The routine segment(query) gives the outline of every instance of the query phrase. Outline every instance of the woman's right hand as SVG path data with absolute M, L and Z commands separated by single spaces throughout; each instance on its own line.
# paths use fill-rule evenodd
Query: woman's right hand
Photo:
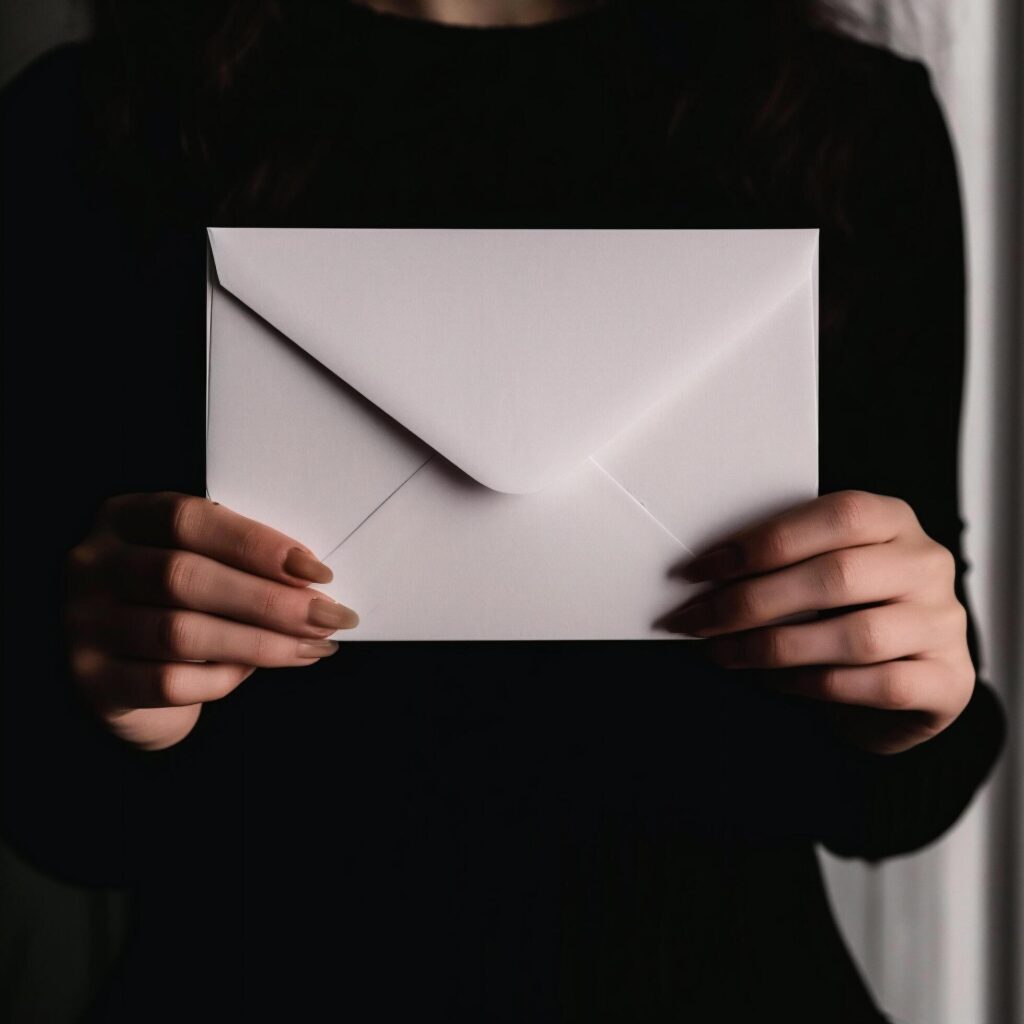
M 104 502 L 91 533 L 69 553 L 66 616 L 71 674 L 107 727 L 126 741 L 150 751 L 170 746 L 187 736 L 198 719 L 203 703 L 225 697 L 258 667 L 305 666 L 337 651 L 337 643 L 326 638 L 336 631 L 357 625 L 357 613 L 309 587 L 310 583 L 329 583 L 333 573 L 304 546 L 283 534 L 205 498 L 173 492 L 119 495 Z

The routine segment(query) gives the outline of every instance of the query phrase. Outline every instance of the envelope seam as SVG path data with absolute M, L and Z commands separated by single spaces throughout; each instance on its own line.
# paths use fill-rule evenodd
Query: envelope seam
M 722 361 L 731 357 L 755 336 L 759 327 L 783 310 L 786 305 L 796 299 L 801 289 L 808 285 L 813 286 L 813 279 L 808 282 L 808 277 L 813 275 L 813 266 L 809 264 L 807 272 L 799 281 L 755 320 L 731 337 L 725 344 L 709 350 L 692 365 L 685 381 L 657 398 L 643 411 L 625 423 L 609 437 L 600 442 L 593 450 L 601 452 L 615 444 L 641 421 L 665 408 L 684 394 L 689 386 L 703 374 L 713 371 Z M 815 364 L 815 379 L 817 383 L 818 369 Z M 590 455 L 589 460 L 599 465 Z M 816 401 L 815 406 L 816 419 L 818 414 Z M 622 486 L 615 478 L 611 477 L 614 482 Z
M 369 512 L 361 519 L 359 523 L 342 538 L 335 546 L 322 556 L 321 561 L 325 561 L 335 553 L 371 518 L 377 513 L 382 506 L 386 503 L 428 464 L 436 458 L 436 452 L 430 456 L 405 479 L 400 483 Z
M 639 499 L 626 488 L 604 467 L 592 456 L 587 459 L 596 467 L 638 507 L 642 510 L 644 514 L 666 534 L 689 556 L 693 557 L 695 553 L 677 537 L 659 520 L 649 510 Z

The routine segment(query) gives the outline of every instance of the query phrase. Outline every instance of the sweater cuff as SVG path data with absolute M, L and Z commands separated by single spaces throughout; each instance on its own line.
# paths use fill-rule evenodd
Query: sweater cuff
M 885 755 L 859 747 L 845 737 L 838 737 L 838 792 L 825 845 L 842 856 L 858 856 L 872 861 L 917 850 L 940 837 L 959 818 L 996 763 L 1005 742 L 1006 724 L 1001 702 L 989 684 L 978 679 L 969 701 L 959 716 L 943 731 L 905 751 Z

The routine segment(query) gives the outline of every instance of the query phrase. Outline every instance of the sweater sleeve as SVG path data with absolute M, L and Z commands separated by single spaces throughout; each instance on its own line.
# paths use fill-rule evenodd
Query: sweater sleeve
M 821 842 L 838 855 L 874 860 L 918 849 L 940 837 L 959 818 L 992 769 L 1004 744 L 1005 724 L 1002 704 L 991 684 L 982 678 L 983 664 L 977 627 L 967 591 L 969 565 L 963 550 L 964 523 L 958 502 L 959 442 L 965 351 L 965 260 L 961 203 L 955 154 L 946 122 L 925 65 L 891 56 L 896 74 L 869 114 L 873 127 L 860 171 L 857 225 L 852 243 L 865 273 L 847 325 L 837 339 L 843 351 L 824 364 L 823 373 L 835 374 L 833 407 L 823 406 L 822 437 L 836 458 L 823 458 L 822 493 L 851 487 L 898 496 L 911 503 L 925 532 L 954 553 L 957 596 L 969 612 L 968 642 L 978 677 L 969 705 L 945 731 L 907 751 L 884 756 L 856 748 L 837 736 L 838 773 L 836 800 Z

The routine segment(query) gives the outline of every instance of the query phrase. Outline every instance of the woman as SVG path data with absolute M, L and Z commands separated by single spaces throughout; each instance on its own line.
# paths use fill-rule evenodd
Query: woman
M 43 57 L 7 90 L 4 127 L 12 164 L 5 185 L 8 471 L 23 497 L 8 514 L 10 742 L 19 784 L 9 801 L 8 828 L 26 856 L 69 878 L 135 887 L 136 926 L 118 971 L 91 1011 L 90 1020 L 525 1020 L 884 1021 L 851 962 L 828 908 L 813 845 L 872 861 L 921 848 L 951 827 L 989 771 L 1002 744 L 1003 714 L 989 685 L 976 679 L 977 644 L 967 611 L 956 483 L 964 324 L 962 221 L 952 147 L 924 66 L 833 32 L 818 9 L 804 3 L 334 0 L 315 4 L 101 4 L 97 40 Z M 314 596 L 330 574 L 301 542 L 203 499 L 204 225 L 821 227 L 821 497 L 737 535 L 690 565 L 691 578 L 714 581 L 711 599 L 678 611 L 663 624 L 708 638 L 700 643 L 345 644 L 360 612 Z M 40 410 L 61 447 L 43 457 Z M 781 615 L 818 611 L 809 621 L 769 627 Z

